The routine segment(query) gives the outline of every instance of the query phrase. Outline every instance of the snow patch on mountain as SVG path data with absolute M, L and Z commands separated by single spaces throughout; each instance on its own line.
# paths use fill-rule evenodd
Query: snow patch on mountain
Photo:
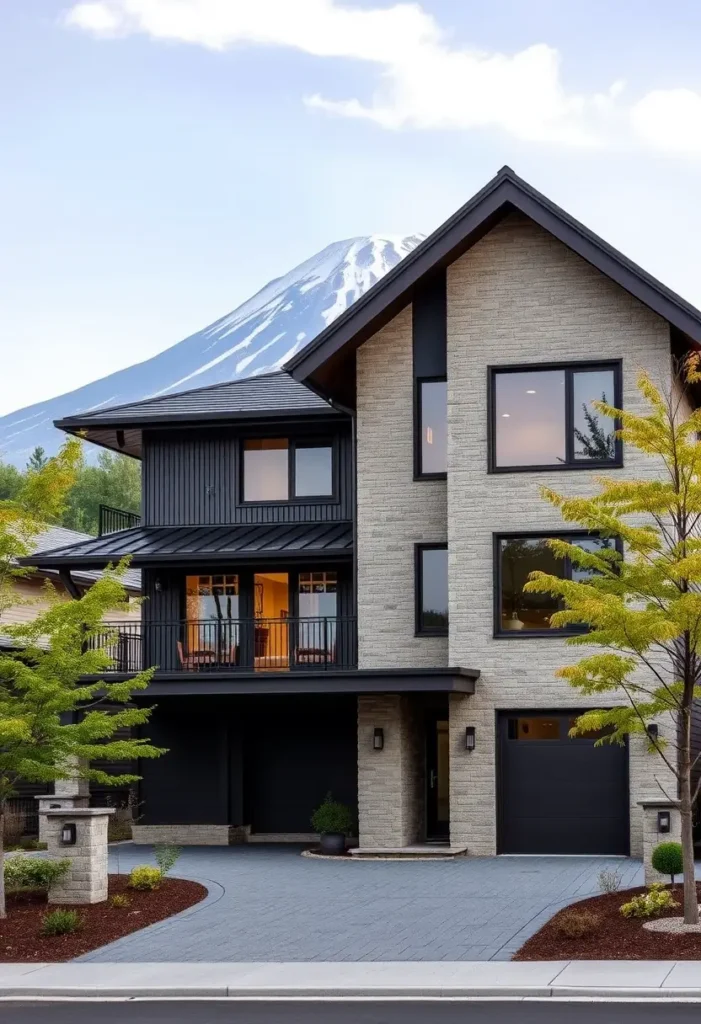
M 24 408 L 0 418 L 0 457 L 22 467 L 37 444 L 52 455 L 64 436 L 52 426 L 54 420 L 73 414 L 269 372 L 279 368 L 420 243 L 422 235 L 400 237 L 375 235 L 336 241 L 281 277 L 275 278 L 240 306 L 201 330 L 146 361 L 124 369 L 59 397 Z M 94 456 L 95 449 L 85 453 Z

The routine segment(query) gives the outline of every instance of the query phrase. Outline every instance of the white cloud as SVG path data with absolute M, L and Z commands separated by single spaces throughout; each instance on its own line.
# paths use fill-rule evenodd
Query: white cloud
M 631 110 L 631 121 L 634 131 L 643 141 L 660 150 L 674 154 L 701 154 L 701 95 L 689 89 L 679 88 L 667 90 L 655 90 L 650 92 L 634 105 Z
M 354 59 L 374 66 L 369 84 L 370 100 L 354 97 L 330 98 L 317 94 L 304 98 L 307 105 L 334 115 L 369 120 L 387 129 L 456 129 L 495 128 L 521 140 L 554 142 L 579 146 L 624 145 L 634 140 L 670 152 L 701 153 L 701 95 L 684 89 L 650 92 L 631 107 L 622 101 L 623 82 L 617 81 L 602 92 L 585 94 L 569 92 L 562 83 L 559 52 L 542 42 L 510 54 L 457 46 L 418 3 L 399 2 L 391 6 L 368 8 L 344 6 L 333 0 L 96 0 L 74 4 L 65 16 L 65 23 L 104 38 L 142 33 L 156 40 L 180 42 L 220 50 L 242 45 L 288 47 L 317 57 Z

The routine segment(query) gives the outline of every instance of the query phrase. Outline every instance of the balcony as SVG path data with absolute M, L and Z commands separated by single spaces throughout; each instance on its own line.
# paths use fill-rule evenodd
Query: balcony
M 92 637 L 90 646 L 107 650 L 113 660 L 110 672 L 126 674 L 135 673 L 155 665 L 161 673 L 218 673 L 347 670 L 357 667 L 357 622 L 355 617 L 186 620 L 162 622 L 105 622 L 105 632 Z
M 106 505 L 100 504 L 99 509 L 98 536 L 100 537 L 136 527 L 140 526 L 141 518 L 139 514 L 114 508 Z

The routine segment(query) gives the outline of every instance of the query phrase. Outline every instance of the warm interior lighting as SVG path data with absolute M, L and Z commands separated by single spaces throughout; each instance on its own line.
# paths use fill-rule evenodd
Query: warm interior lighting
M 532 389 L 529 389 L 525 392 L 528 394 L 532 395 L 536 394 L 536 390 Z
M 433 432 L 431 427 L 427 427 L 426 430 L 426 442 L 429 444 L 433 444 Z
M 508 413 L 503 413 L 502 416 L 502 418 L 510 418 L 510 414 Z

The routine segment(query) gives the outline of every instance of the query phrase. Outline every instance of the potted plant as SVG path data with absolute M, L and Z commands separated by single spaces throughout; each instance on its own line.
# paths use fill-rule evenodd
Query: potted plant
M 352 834 L 354 829 L 354 817 L 350 808 L 332 798 L 330 791 L 312 816 L 311 823 L 314 831 L 319 833 L 321 852 L 328 855 L 339 855 L 345 853 L 346 837 Z

